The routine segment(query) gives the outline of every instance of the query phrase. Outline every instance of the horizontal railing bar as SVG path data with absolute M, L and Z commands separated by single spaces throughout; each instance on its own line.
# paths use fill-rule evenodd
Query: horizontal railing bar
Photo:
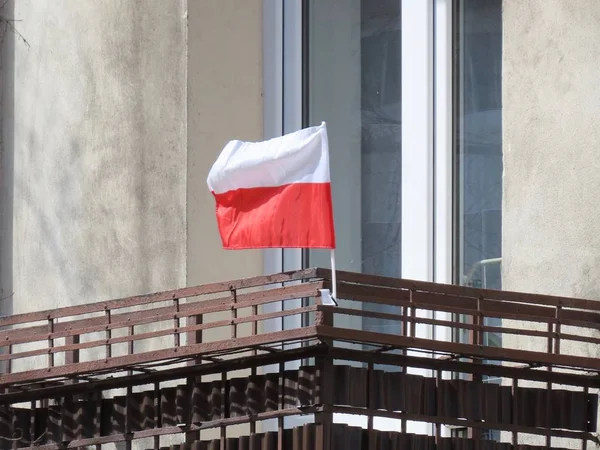
M 238 294 L 236 303 L 232 301 L 230 296 L 213 299 L 196 301 L 179 305 L 179 312 L 175 314 L 171 305 L 158 308 L 111 315 L 111 321 L 107 324 L 105 316 L 58 323 L 54 327 L 55 332 L 49 334 L 47 325 L 34 328 L 30 336 L 26 332 L 27 328 L 2 331 L 4 340 L 0 342 L 0 346 L 6 346 L 72 336 L 105 331 L 157 322 L 163 320 L 171 320 L 175 318 L 184 318 L 204 314 L 223 312 L 229 312 L 231 308 L 240 309 L 257 305 L 270 303 L 317 295 L 319 290 L 323 287 L 323 281 L 315 281 L 307 283 L 271 289 L 254 293 Z M 19 336 L 13 339 L 14 334 Z
M 478 299 L 433 292 L 417 291 L 413 292 L 411 304 L 409 290 L 375 286 L 367 286 L 355 285 L 345 282 L 338 282 L 338 298 L 341 299 L 403 307 L 415 306 L 419 309 L 469 315 L 477 315 L 482 314 L 489 317 L 529 321 L 539 323 L 557 323 L 555 306 L 545 306 L 516 303 L 493 299 Z M 569 322 L 583 328 L 600 329 L 600 314 L 563 308 L 561 312 L 561 321 L 569 320 Z M 393 299 L 395 291 L 397 298 Z M 325 286 L 331 284 L 326 282 Z
M 388 345 L 400 348 L 415 348 L 423 350 L 460 354 L 466 357 L 476 357 L 485 359 L 544 364 L 580 369 L 589 369 L 600 372 L 600 359 L 596 358 L 520 350 L 515 349 L 499 348 L 454 342 L 437 341 L 421 338 L 410 337 L 335 327 L 317 326 L 318 337 L 356 343 Z
M 333 314 L 349 315 L 353 316 L 375 318 L 404 322 L 428 325 L 456 328 L 467 330 L 478 330 L 484 332 L 504 334 L 509 334 L 524 335 L 538 337 L 544 337 L 555 336 L 554 332 L 532 330 L 482 325 L 478 325 L 457 321 L 452 321 L 437 319 L 431 319 L 417 316 L 413 317 L 400 314 L 385 313 L 324 305 L 318 310 L 327 311 Z M 589 341 L 581 339 L 582 341 L 589 342 L 594 342 L 597 340 L 600 344 L 600 339 Z M 563 338 L 563 333 L 560 338 Z
M 284 317 L 316 311 L 316 305 L 290 310 L 285 310 L 251 316 L 241 317 L 234 319 L 228 319 L 212 322 L 207 322 L 197 325 L 166 329 L 117 337 L 109 339 L 104 339 L 57 346 L 7 354 L 0 354 L 0 361 L 7 360 L 14 360 L 42 355 L 62 353 L 70 351 L 97 348 L 109 345 L 132 342 L 164 336 L 173 335 L 173 333 L 181 333 L 225 327 L 234 324 L 240 324 L 266 320 L 273 318 Z M 169 318 L 177 315 L 171 314 Z
M 567 341 L 578 342 L 582 342 L 600 345 L 600 338 L 597 338 L 589 336 L 581 336 L 562 332 L 558 333 L 554 332 L 553 335 L 556 337 L 560 337 L 561 342 Z
M 412 302 L 409 290 L 374 286 L 364 286 L 342 282 L 338 282 L 338 298 L 348 300 L 359 301 L 365 303 L 372 303 L 403 307 L 410 307 L 415 306 L 421 309 L 470 315 L 482 313 L 487 316 L 494 317 L 514 318 L 539 322 L 547 322 L 546 318 L 555 318 L 555 307 L 546 307 L 534 305 L 526 305 L 507 303 L 496 300 L 479 299 L 437 293 L 433 292 L 416 291 L 412 292 Z
M 258 335 L 206 343 L 190 344 L 184 347 L 151 351 L 99 360 L 89 361 L 20 372 L 4 374 L 0 375 L 0 387 L 9 386 L 14 383 L 31 382 L 54 377 L 68 377 L 102 371 L 126 368 L 140 364 L 187 357 L 201 357 L 202 355 L 225 350 L 229 351 L 251 347 L 257 345 L 280 343 L 301 339 L 318 338 L 315 326 L 309 326 L 303 328 L 262 334 Z
M 75 306 L 0 317 L 0 326 L 5 326 L 31 322 L 42 321 L 103 311 L 130 307 L 171 300 L 178 298 L 186 298 L 225 292 L 234 289 L 243 289 L 262 286 L 267 286 L 273 284 L 315 278 L 316 269 L 307 269 L 297 271 L 287 272 L 271 275 L 254 277 L 231 281 L 214 283 L 154 293 Z
M 566 309 L 561 309 L 561 315 L 558 321 L 563 325 L 584 328 L 592 328 L 600 331 L 600 314 L 591 313 L 577 310 L 577 311 Z M 588 319 L 596 319 L 596 321 L 592 322 Z
M 337 294 L 338 298 L 343 299 L 377 303 L 392 306 L 402 306 L 409 305 L 410 301 L 410 291 L 405 289 L 400 289 L 383 286 L 367 286 L 338 281 L 337 284 Z M 326 286 L 330 288 L 331 282 L 327 280 Z M 351 297 L 346 298 L 347 295 Z
M 511 291 L 474 288 L 471 287 L 420 281 L 379 276 L 343 271 L 336 271 L 337 281 L 359 284 L 417 290 L 441 294 L 449 294 L 464 297 L 478 298 L 510 302 L 567 307 L 595 311 L 600 311 L 600 302 L 594 300 L 537 294 L 523 293 Z M 331 281 L 331 269 L 315 268 L 317 277 Z
M 431 310 L 461 314 L 472 314 L 477 308 L 477 299 L 449 296 L 442 294 L 418 292 L 413 292 L 412 303 L 410 300 L 410 291 L 407 290 L 376 286 L 364 286 L 343 282 L 338 282 L 337 293 L 339 299 L 368 303 L 381 304 L 390 306 L 407 307 L 415 306 L 424 310 Z M 331 286 L 329 282 L 326 282 L 325 287 Z

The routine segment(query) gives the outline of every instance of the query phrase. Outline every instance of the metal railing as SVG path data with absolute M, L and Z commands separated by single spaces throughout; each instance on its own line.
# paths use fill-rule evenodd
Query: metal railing
M 464 426 L 477 430 L 502 430 L 512 435 L 512 444 L 517 445 L 520 432 L 544 436 L 548 447 L 556 437 L 580 439 L 582 444 L 595 439 L 600 360 L 586 355 L 582 348 L 600 343 L 600 304 L 595 301 L 470 288 L 342 272 L 337 272 L 339 307 L 321 303 L 321 289 L 331 288 L 331 272 L 321 269 L 306 270 L 201 286 L 53 310 L 0 318 L 0 343 L 5 370 L 0 379 L 0 447 L 73 448 L 154 437 L 154 448 L 160 448 L 160 435 L 179 435 L 200 448 L 204 431 L 217 427 L 219 448 L 226 449 L 228 426 L 249 422 L 249 436 L 258 435 L 256 423 L 277 418 L 277 449 L 287 448 L 284 417 L 310 415 L 315 420 L 315 448 L 337 448 L 339 426 L 331 423 L 334 412 L 366 416 L 365 448 L 375 449 L 380 439 L 406 443 L 408 420 L 435 424 L 434 442 L 443 445 L 442 425 Z M 416 334 L 419 328 L 435 326 L 469 330 L 474 335 L 471 343 L 435 341 Z M 539 340 L 541 351 L 485 346 L 485 332 Z M 306 317 L 296 328 L 264 333 L 266 322 L 289 316 Z M 375 416 L 398 420 L 398 436 L 383 434 L 374 429 Z M 420 310 L 442 311 L 469 317 L 467 323 L 421 317 Z M 371 332 L 352 325 L 366 317 L 386 321 L 385 332 Z M 283 303 L 306 297 L 306 306 L 265 312 L 264 305 Z M 366 304 L 399 306 L 397 314 L 369 311 Z M 486 316 L 515 321 L 510 327 L 485 325 Z M 470 380 L 446 379 L 450 371 L 473 375 Z M 501 385 L 481 383 L 483 375 L 501 378 Z M 287 370 L 290 360 L 304 364 L 300 370 Z M 427 369 L 422 375 L 409 374 L 411 368 Z M 233 372 L 242 369 L 247 371 L 243 378 Z M 484 364 L 483 360 L 499 361 L 503 364 Z M 302 343 L 302 346 L 282 346 L 286 343 Z M 124 395 L 114 390 L 125 387 Z

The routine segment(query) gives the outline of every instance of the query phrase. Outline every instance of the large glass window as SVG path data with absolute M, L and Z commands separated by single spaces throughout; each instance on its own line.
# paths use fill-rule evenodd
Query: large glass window
M 283 122 L 289 130 L 328 122 L 333 201 L 337 241 L 337 269 L 377 275 L 447 282 L 501 290 L 502 123 L 501 118 L 502 0 L 446 0 L 409 2 L 400 0 L 305 0 L 301 3 L 285 2 L 283 26 Z M 300 252 L 285 250 L 282 264 L 286 270 L 301 264 L 317 267 L 329 267 L 329 252 L 318 250 Z M 399 321 L 344 316 L 338 326 L 391 333 L 400 331 Z M 452 337 L 447 327 L 417 329 L 418 337 L 470 342 L 473 334 L 463 331 Z M 364 307 L 380 312 L 400 313 L 400 307 L 368 305 Z M 288 23 L 286 10 L 302 9 L 302 19 Z M 498 334 L 484 333 L 485 344 L 501 345 Z M 486 325 L 500 325 L 500 319 L 486 318 Z M 345 307 L 360 307 L 341 300 Z M 294 262 L 287 268 L 286 255 Z
M 308 17 L 308 80 L 305 100 L 308 114 L 308 125 L 318 124 L 323 120 L 327 122 L 330 145 L 332 188 L 337 239 L 337 265 L 339 269 L 357 271 L 370 274 L 400 277 L 401 255 L 401 0 L 309 0 Z M 361 324 L 352 324 L 370 331 L 381 331 L 400 326 L 393 322 L 365 318 Z M 309 253 L 310 266 L 328 266 L 329 254 L 315 249 Z M 378 311 L 400 313 L 400 307 L 371 306 Z

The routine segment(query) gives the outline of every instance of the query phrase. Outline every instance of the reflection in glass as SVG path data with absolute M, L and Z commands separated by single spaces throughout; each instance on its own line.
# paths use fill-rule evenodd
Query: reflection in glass
M 458 99 L 458 128 L 457 139 L 458 159 L 459 253 L 460 283 L 478 287 L 501 289 L 500 265 L 498 259 L 501 255 L 502 148 L 501 107 L 501 61 L 502 41 L 501 0 L 461 0 L 459 7 L 458 76 L 459 80 Z
M 396 277 L 400 277 L 401 199 L 401 0 L 309 0 L 308 36 L 308 125 L 319 124 L 323 119 L 328 125 L 330 148 L 332 185 L 337 242 L 336 261 L 339 269 Z M 365 317 L 361 323 L 345 323 L 341 326 L 362 328 L 371 331 L 400 332 L 400 322 Z M 310 251 L 309 260 L 311 266 L 328 266 L 328 256 L 325 251 Z M 369 304 L 364 309 L 382 312 L 400 313 L 400 307 Z

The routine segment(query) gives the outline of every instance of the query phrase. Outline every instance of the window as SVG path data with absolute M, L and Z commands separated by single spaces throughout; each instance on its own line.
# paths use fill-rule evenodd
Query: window
M 419 1 L 393 0 L 265 0 L 265 138 L 326 121 L 328 125 L 334 210 L 338 247 L 336 255 L 338 269 L 388 276 L 500 289 L 502 154 L 501 102 L 502 0 L 441 0 Z M 308 266 L 329 267 L 329 252 L 300 250 L 265 251 L 266 271 L 290 270 Z M 378 319 L 345 318 L 346 323 L 336 325 L 373 331 L 390 331 L 400 324 Z M 420 327 L 416 336 L 444 340 L 470 338 L 466 332 L 454 336 L 448 327 Z M 449 314 L 424 312 L 420 315 L 448 321 Z M 497 334 L 485 333 L 486 343 L 500 344 Z M 400 307 L 378 306 L 377 312 L 399 312 Z M 398 424 L 390 421 L 375 426 L 393 429 Z M 424 433 L 432 430 L 409 426 L 408 431 Z M 273 327 L 300 326 L 283 321 Z M 500 320 L 486 319 L 488 324 L 500 325 Z M 427 376 L 431 372 L 414 370 Z

